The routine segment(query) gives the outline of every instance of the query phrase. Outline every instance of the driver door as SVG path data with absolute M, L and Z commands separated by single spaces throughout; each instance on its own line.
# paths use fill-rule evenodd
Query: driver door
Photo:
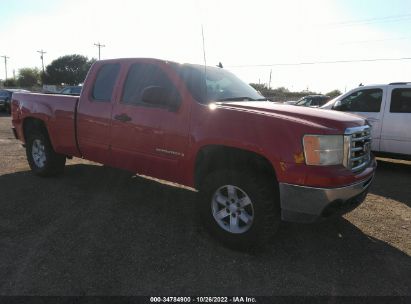
M 114 105 L 112 115 L 111 150 L 113 166 L 122 168 L 146 175 L 168 180 L 176 181 L 179 162 L 185 158 L 188 144 L 189 112 L 189 103 L 184 103 L 181 95 L 177 109 L 171 110 L 162 104 L 149 104 L 142 101 L 142 93 L 147 87 L 158 86 L 178 94 L 179 90 L 167 71 L 167 64 L 158 61 L 142 60 L 129 65 L 123 83 L 123 91 Z

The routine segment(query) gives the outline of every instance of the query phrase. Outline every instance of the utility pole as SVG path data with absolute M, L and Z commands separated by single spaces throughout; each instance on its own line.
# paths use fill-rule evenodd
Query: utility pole
M 271 89 L 271 81 L 272 73 L 272 69 L 270 69 L 269 81 L 268 88 L 269 89 Z
M 7 57 L 5 54 L 4 56 L 0 56 L 1 57 L 5 58 L 4 59 L 5 67 L 5 80 L 7 80 L 7 59 L 10 59 L 10 57 Z
M 40 56 L 42 63 L 42 67 L 43 75 L 45 71 L 44 68 L 44 54 L 46 53 L 43 49 L 39 51 L 36 51 L 41 54 L 41 58 Z
M 100 61 L 101 58 L 101 48 L 106 46 L 101 44 L 100 43 L 99 41 L 98 43 L 94 43 L 94 45 L 98 47 L 98 55 L 99 53 L 98 57 Z

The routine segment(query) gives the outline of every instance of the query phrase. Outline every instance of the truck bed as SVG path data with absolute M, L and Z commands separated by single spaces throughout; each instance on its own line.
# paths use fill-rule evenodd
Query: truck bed
M 78 101 L 78 96 L 73 96 L 50 94 L 26 93 L 15 93 L 13 96 L 12 107 L 14 108 L 12 120 L 15 125 L 18 137 L 24 141 L 23 131 L 23 127 L 22 123 L 24 119 L 28 117 L 42 119 L 46 124 L 51 142 L 55 151 L 70 156 L 80 156 L 77 146 L 76 138 L 75 121 L 76 109 Z

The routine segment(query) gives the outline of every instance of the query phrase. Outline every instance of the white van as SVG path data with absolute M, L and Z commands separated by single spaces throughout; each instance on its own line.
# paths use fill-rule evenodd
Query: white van
M 386 85 L 373 85 L 361 86 L 350 91 L 330 101 L 321 108 L 348 112 L 359 115 L 367 119 L 372 128 L 372 149 L 376 155 L 386 156 L 407 159 L 411 159 L 411 83 L 393 83 Z

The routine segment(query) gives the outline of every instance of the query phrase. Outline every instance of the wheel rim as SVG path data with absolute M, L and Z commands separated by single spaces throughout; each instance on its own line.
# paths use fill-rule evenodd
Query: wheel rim
M 226 231 L 231 233 L 238 234 L 244 233 L 251 228 L 254 218 L 254 211 L 253 204 L 247 193 L 238 187 L 231 185 L 226 185 L 219 188 L 213 195 L 211 203 L 212 215 L 219 226 Z
M 32 157 L 35 164 L 38 168 L 40 168 L 44 167 L 46 160 L 45 146 L 44 145 L 41 140 L 37 139 L 36 138 L 33 142 L 32 147 Z

